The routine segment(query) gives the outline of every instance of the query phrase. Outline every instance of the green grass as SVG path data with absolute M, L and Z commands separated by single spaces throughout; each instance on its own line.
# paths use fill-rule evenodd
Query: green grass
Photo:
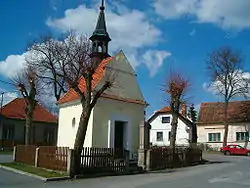
M 12 149 L 8 149 L 2 150 L 0 148 L 0 155 L 12 155 L 13 154 L 13 150 Z
M 21 163 L 11 162 L 13 163 L 4 163 L 0 164 L 0 165 L 8 167 L 22 171 L 37 175 L 42 177 L 49 178 L 56 177 L 60 177 L 67 176 L 66 172 L 60 172 L 48 170 L 41 168 L 39 168 L 32 166 Z

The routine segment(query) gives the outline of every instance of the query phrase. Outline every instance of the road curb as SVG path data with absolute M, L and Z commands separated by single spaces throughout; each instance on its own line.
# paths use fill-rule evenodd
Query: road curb
M 52 181 L 67 180 L 71 178 L 69 176 L 59 177 L 47 178 L 43 177 L 33 174 L 19 170 L 9 167 L 8 167 L 1 165 L 0 164 L 0 168 L 5 170 L 20 174 L 32 177 L 38 179 L 39 179 L 46 182 Z

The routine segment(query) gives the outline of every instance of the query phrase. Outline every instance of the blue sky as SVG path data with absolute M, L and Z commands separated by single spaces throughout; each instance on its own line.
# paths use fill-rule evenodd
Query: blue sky
M 189 77 L 192 85 L 189 90 L 189 102 L 198 106 L 200 102 L 217 101 L 219 100 L 217 96 L 203 88 L 203 84 L 209 82 L 205 67 L 205 61 L 207 54 L 220 47 L 226 45 L 230 45 L 237 49 L 242 50 L 246 62 L 245 71 L 249 71 L 250 67 L 249 58 L 250 47 L 249 43 L 250 35 L 250 15 L 249 11 L 250 5 L 250 1 L 246 0 L 141 0 L 135 1 L 131 0 L 114 0 L 106 2 L 106 18 L 108 30 L 112 39 L 110 46 L 110 51 L 111 55 L 116 53 L 119 49 L 123 49 L 129 60 L 137 72 L 139 83 L 146 100 L 150 103 L 148 110 L 149 114 L 167 105 L 166 98 L 161 88 L 168 75 L 170 69 L 178 70 L 188 77 Z M 14 74 L 23 64 L 25 51 L 28 44 L 42 35 L 52 33 L 55 35 L 59 35 L 65 32 L 69 29 L 74 29 L 80 33 L 91 34 L 96 22 L 98 9 L 100 4 L 99 0 L 44 0 L 40 1 L 28 0 L 10 0 L 6 1 L 0 1 L 0 21 L 1 25 L 0 36 L 0 79 L 8 81 L 8 77 Z M 5 84 L 0 83 L 1 90 L 8 91 L 13 91 L 13 88 Z

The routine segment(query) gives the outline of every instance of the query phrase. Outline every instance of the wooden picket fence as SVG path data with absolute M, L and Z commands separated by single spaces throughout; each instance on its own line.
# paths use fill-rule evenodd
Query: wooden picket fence
M 67 169 L 68 155 L 69 150 L 68 147 L 45 146 L 42 146 L 38 147 L 34 145 L 17 145 L 15 151 L 15 156 L 14 161 L 19 162 L 39 167 L 55 170 L 62 171 L 66 171 Z
M 15 156 L 15 161 L 18 162 L 19 162 L 31 165 L 35 165 L 36 152 L 36 148 L 38 147 L 31 145 L 19 145 L 16 147 Z
M 122 173 L 126 172 L 127 169 L 129 164 L 128 165 L 129 152 L 125 150 L 122 150 L 110 148 L 86 148 L 88 147 L 84 148 L 81 157 L 81 170 L 83 174 L 89 173 L 93 173 L 97 172 L 99 173 L 103 172 L 108 173 Z
M 201 161 L 202 159 L 202 152 L 200 149 L 196 148 L 175 148 L 175 153 L 171 148 L 167 147 L 155 147 L 150 149 L 150 169 L 156 170 L 159 169 L 169 168 L 180 167 L 188 166 Z
M 39 148 L 37 160 L 37 167 L 41 167 L 54 170 L 65 171 L 67 170 L 68 155 L 69 149 L 68 147 L 64 147 L 48 146 L 40 146 Z

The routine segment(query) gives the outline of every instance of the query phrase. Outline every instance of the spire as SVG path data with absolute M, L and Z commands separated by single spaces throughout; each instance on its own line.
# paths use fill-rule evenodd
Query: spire
M 104 12 L 105 8 L 104 4 L 104 0 L 101 0 L 100 12 L 98 18 L 96 26 L 94 31 L 90 39 L 91 40 L 93 45 L 92 48 L 92 54 L 96 55 L 96 54 L 100 52 L 105 56 L 109 56 L 108 53 L 108 42 L 112 41 L 111 40 L 107 31 L 105 18 L 105 14 Z
M 102 0 L 101 7 L 100 5 L 100 10 L 103 11 L 105 9 L 104 4 L 104 0 Z
M 102 0 L 100 8 L 100 12 L 98 18 L 95 30 L 94 30 L 93 34 L 90 38 L 90 39 L 97 35 L 98 36 L 104 36 L 107 41 L 110 41 L 111 40 L 107 31 L 105 17 L 104 9 L 105 10 L 104 4 L 104 0 Z

